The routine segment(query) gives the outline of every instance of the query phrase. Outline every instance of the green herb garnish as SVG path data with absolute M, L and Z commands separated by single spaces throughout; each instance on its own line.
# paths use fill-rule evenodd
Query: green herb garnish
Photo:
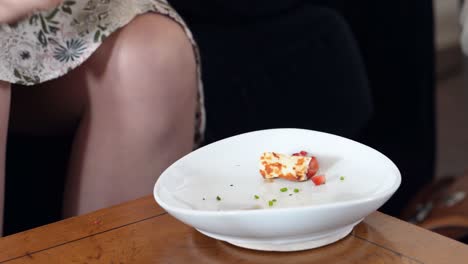
M 257 195 L 254 195 L 255 200 L 256 199 L 257 199 L 261 198 Z
M 296 193 L 300 192 L 299 191 L 299 189 L 295 188 L 294 191 Z
M 280 191 L 283 192 L 287 192 L 288 190 L 288 188 L 284 187 L 285 188 L 281 188 Z
M 340 179 L 342 181 L 344 181 L 345 177 L 344 179 L 344 176 L 341 176 Z
M 275 199 L 271 200 L 274 202 L 277 202 L 277 200 Z
M 270 207 L 273 206 L 274 202 L 273 201 L 269 201 L 268 203 Z
M 221 197 L 219 196 L 216 197 L 217 201 L 221 201 Z

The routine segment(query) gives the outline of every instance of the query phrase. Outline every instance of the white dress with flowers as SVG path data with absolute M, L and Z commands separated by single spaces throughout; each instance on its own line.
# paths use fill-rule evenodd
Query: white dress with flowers
M 140 14 L 152 12 L 168 16 L 182 26 L 192 44 L 197 60 L 199 80 L 199 107 L 196 115 L 197 119 L 196 140 L 200 140 L 204 127 L 204 115 L 203 96 L 198 49 L 191 33 L 181 18 L 165 0 L 65 0 L 60 6 L 52 10 L 36 13 L 12 25 L 0 25 L 0 80 L 19 85 L 34 85 L 63 76 L 87 60 L 110 34 L 129 23 L 135 17 Z

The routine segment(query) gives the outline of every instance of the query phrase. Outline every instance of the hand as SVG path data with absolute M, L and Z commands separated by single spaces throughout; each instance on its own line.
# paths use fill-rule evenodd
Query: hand
M 47 10 L 55 7 L 59 5 L 64 0 L 0 0 L 0 24 L 7 23 L 12 23 L 18 20 L 31 14 L 36 11 Z

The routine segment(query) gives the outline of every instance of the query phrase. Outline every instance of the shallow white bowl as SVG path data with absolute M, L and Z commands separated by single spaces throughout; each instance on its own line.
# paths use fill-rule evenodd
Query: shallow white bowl
M 171 215 L 208 236 L 250 249 L 277 251 L 293 251 L 314 248 L 332 243 L 346 236 L 361 220 L 384 204 L 399 187 L 401 180 L 399 171 L 392 161 L 377 151 L 354 141 L 333 135 L 314 131 L 298 129 L 271 129 L 244 134 L 225 139 L 201 148 L 183 157 L 163 172 L 154 187 L 154 195 L 157 202 Z M 263 152 L 272 151 L 280 153 L 291 154 L 300 150 L 304 150 L 316 156 L 320 165 L 320 174 L 326 174 L 326 185 L 316 186 L 310 181 L 297 183 L 284 180 L 276 180 L 271 183 L 266 183 L 259 173 L 259 158 Z M 273 206 L 269 206 L 268 201 L 274 199 L 278 200 Z M 288 187 L 287 193 L 279 190 L 284 187 Z M 255 194 L 261 198 L 255 199 Z M 294 192 L 297 187 L 298 193 Z

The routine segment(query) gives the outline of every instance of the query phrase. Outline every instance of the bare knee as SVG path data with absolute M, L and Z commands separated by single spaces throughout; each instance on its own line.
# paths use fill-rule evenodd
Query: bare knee
M 188 92 L 192 93 L 195 85 L 196 87 L 196 70 L 195 59 L 193 49 L 188 39 L 181 26 L 169 18 L 159 15 L 144 15 L 137 18 L 125 28 L 119 37 L 116 47 L 118 51 L 118 57 L 115 62 L 115 72 L 123 73 L 127 72 L 130 76 L 139 76 L 139 81 L 151 83 L 151 90 L 157 93 L 158 97 L 170 99 L 178 98 Z
M 191 75 L 195 75 L 195 59 L 193 50 L 188 38 L 179 24 L 167 17 L 155 14 L 146 14 L 137 17 L 126 26 L 109 37 L 92 57 L 87 65 L 89 69 L 97 75 L 101 75 L 106 71 L 114 73 L 126 74 L 132 72 L 142 75 L 149 71 L 165 71 L 171 73 L 177 73 L 183 70 L 191 71 Z
M 151 128 L 165 133 L 179 126 L 181 121 L 191 123 L 194 115 L 197 89 L 197 78 L 195 58 L 192 47 L 182 28 L 175 22 L 163 16 L 151 14 L 138 17 L 128 25 L 109 39 L 98 52 L 89 66 L 95 82 L 100 83 L 101 89 L 96 89 L 89 91 L 91 103 L 103 105 L 103 102 L 117 114 L 119 119 L 125 121 L 127 126 Z

